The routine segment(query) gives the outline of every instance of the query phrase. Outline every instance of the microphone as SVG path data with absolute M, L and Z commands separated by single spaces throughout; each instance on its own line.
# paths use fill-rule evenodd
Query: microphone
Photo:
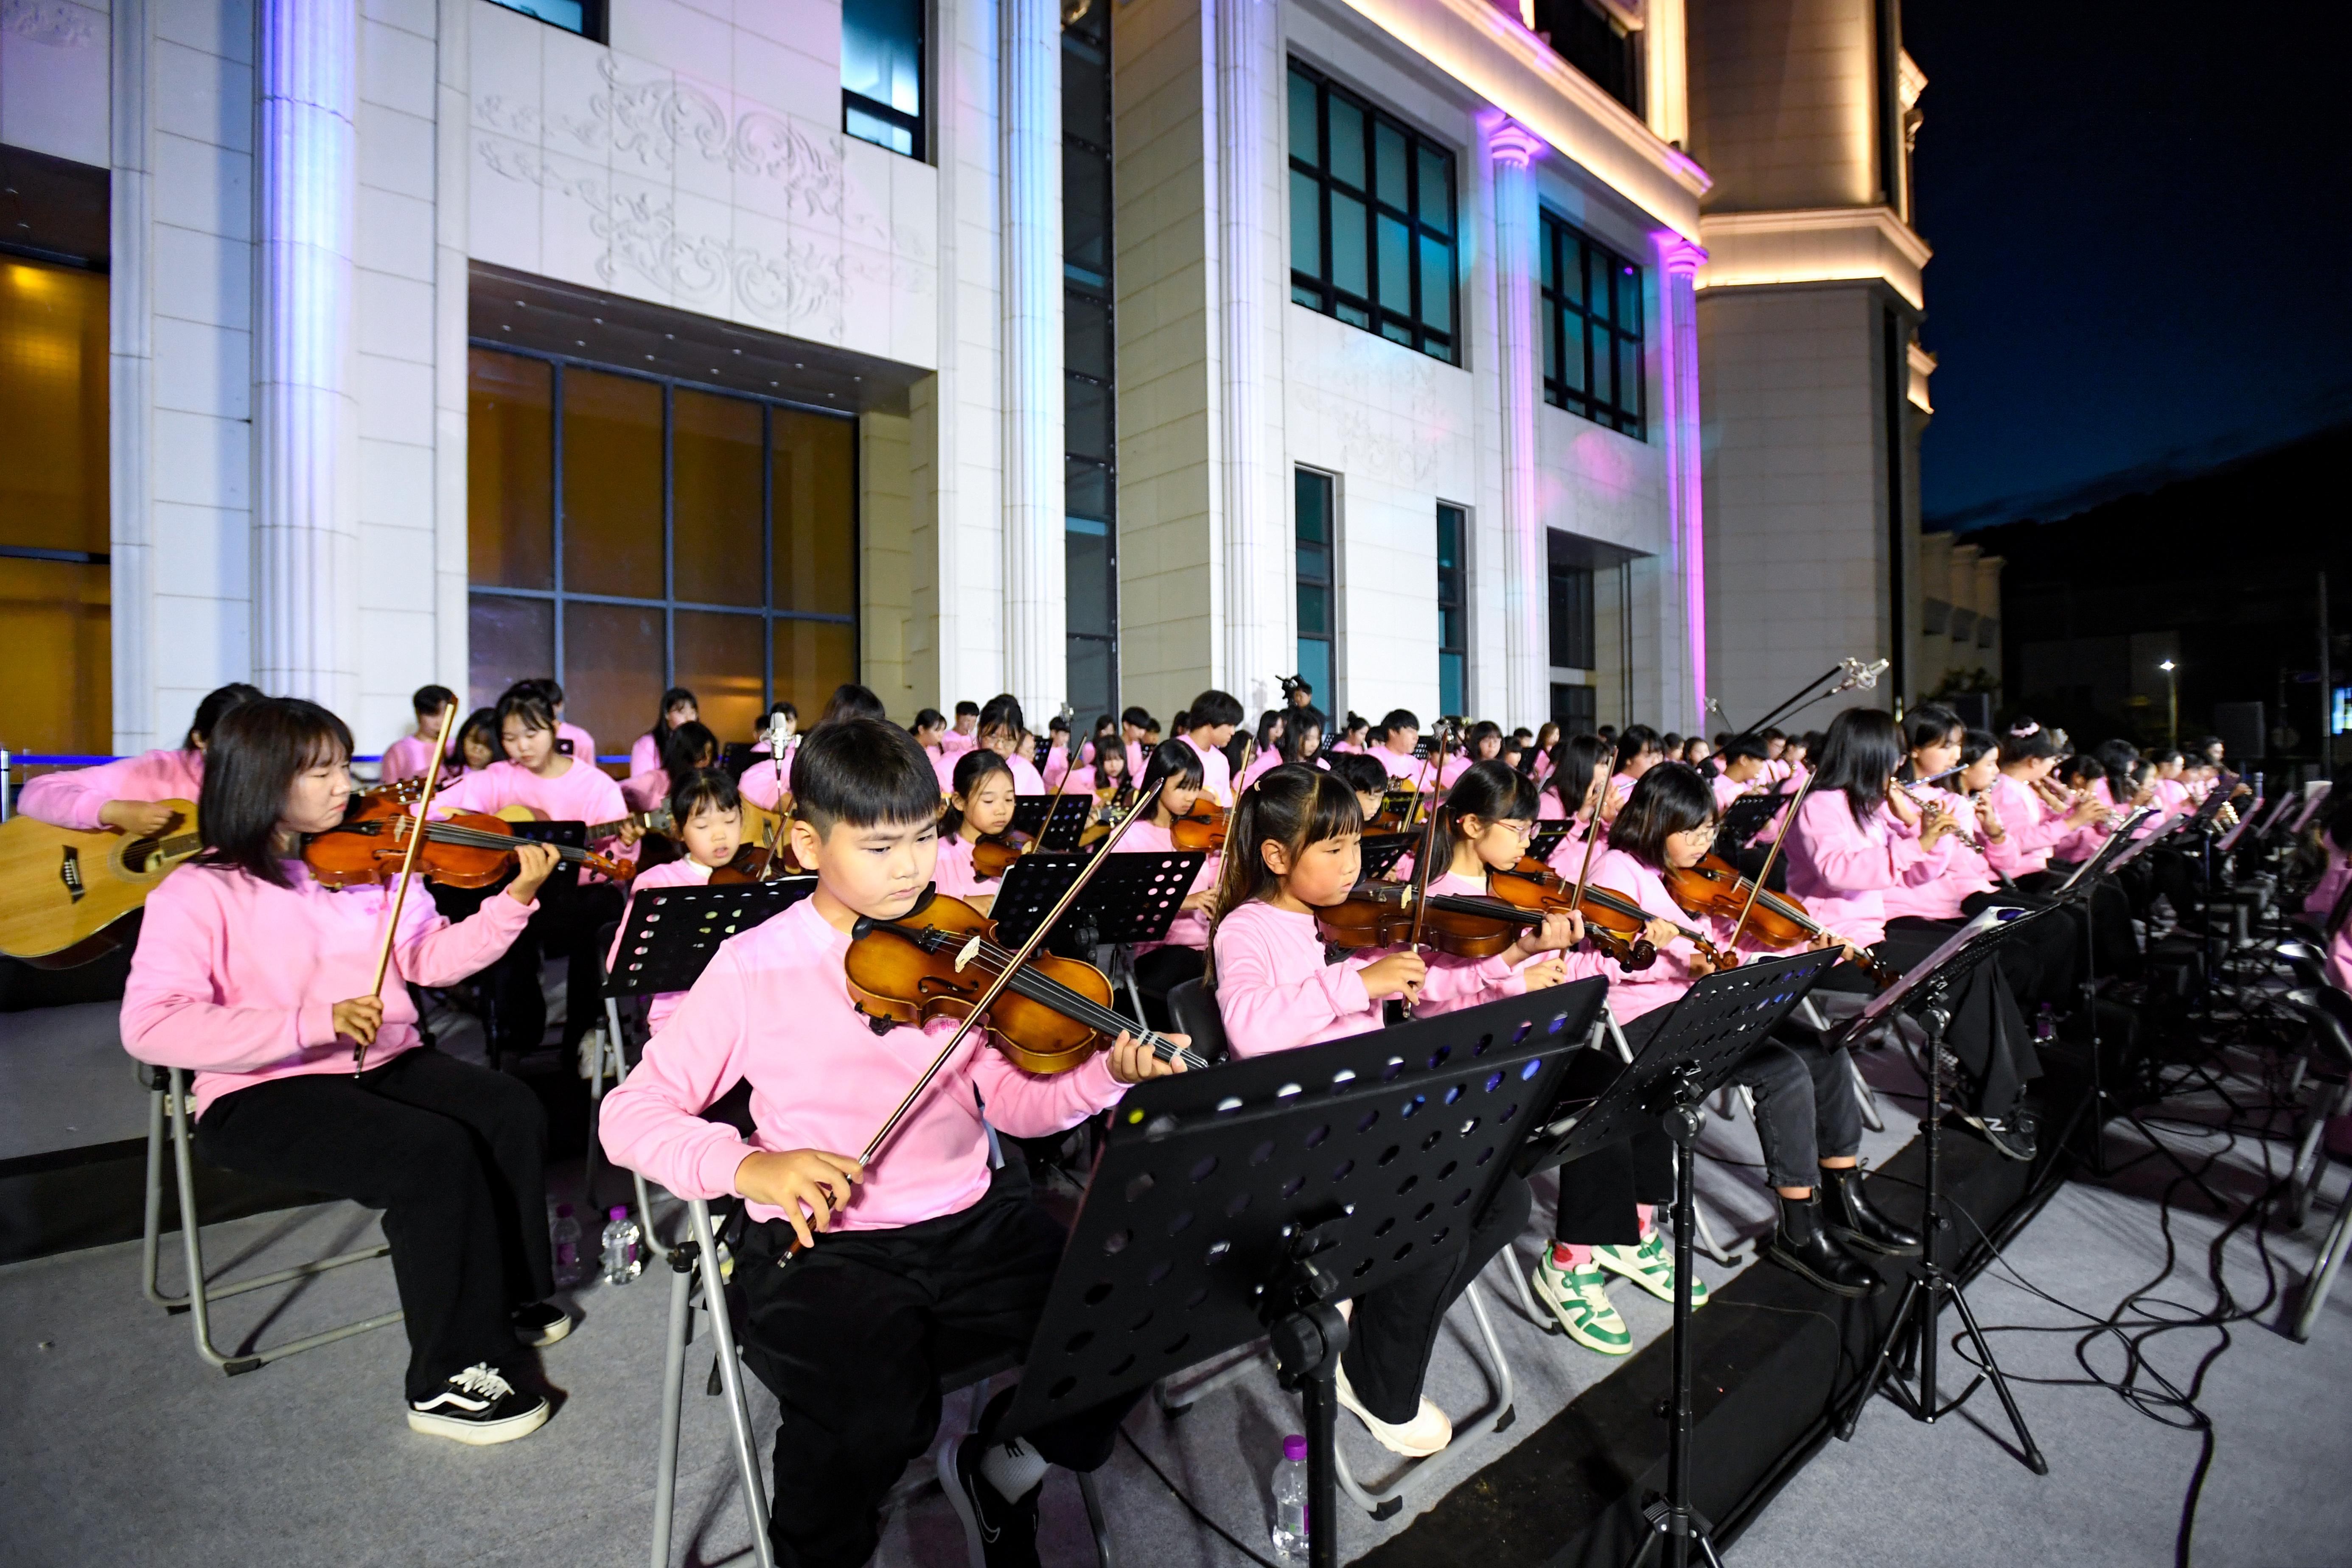
M 1880 676 L 1891 668 L 1891 659 L 1882 658 L 1867 664 L 1862 664 L 1857 661 L 1848 661 L 1858 685 L 1866 688 L 1874 688 Z

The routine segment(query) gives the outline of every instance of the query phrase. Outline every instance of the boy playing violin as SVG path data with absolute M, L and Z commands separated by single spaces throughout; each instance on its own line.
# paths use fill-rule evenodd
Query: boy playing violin
M 1062 1230 L 1031 1198 L 1022 1162 L 991 1171 L 987 1124 L 1013 1136 L 1054 1135 L 1117 1103 L 1126 1085 L 1174 1070 L 1123 1034 L 1109 1051 L 1058 1076 L 1030 1075 L 970 1034 L 870 1165 L 856 1157 L 958 1027 L 952 1019 L 876 1033 L 848 993 L 844 965 L 859 918 L 898 920 L 924 901 L 937 857 L 938 782 L 928 758 L 904 730 L 863 717 L 820 727 L 805 739 L 795 764 L 792 849 L 819 880 L 810 898 L 726 944 L 647 1049 L 641 1067 L 604 1102 L 603 1135 L 610 1157 L 686 1197 L 745 1198 L 750 1223 L 734 1273 L 748 1303 L 741 1328 L 746 1361 L 780 1402 L 771 1534 L 780 1563 L 851 1567 L 873 1555 L 887 1490 L 932 1437 L 941 1416 L 936 1348 L 942 1332 L 1024 1349 L 1065 1247 Z M 1106 1461 L 1129 1400 L 1115 1401 L 1010 1441 L 992 1439 L 1010 1391 L 984 1412 L 980 1433 L 942 1457 L 942 1483 L 966 1525 L 975 1563 L 1035 1563 L 1036 1496 L 1049 1463 L 1089 1470 Z M 751 1136 L 700 1114 L 741 1079 L 751 1082 Z

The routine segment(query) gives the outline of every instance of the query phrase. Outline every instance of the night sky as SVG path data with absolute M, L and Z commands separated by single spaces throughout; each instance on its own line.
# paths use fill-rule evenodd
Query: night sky
M 2161 471 L 2194 471 L 2352 415 L 2352 25 L 2340 4 L 2183 7 L 2072 1 L 2033 7 L 1917 0 L 1904 7 L 1904 42 L 1928 78 L 1915 162 L 1916 224 L 1933 246 L 1921 341 L 1939 357 L 1922 463 L 1925 515 L 1932 527 L 2059 516 Z

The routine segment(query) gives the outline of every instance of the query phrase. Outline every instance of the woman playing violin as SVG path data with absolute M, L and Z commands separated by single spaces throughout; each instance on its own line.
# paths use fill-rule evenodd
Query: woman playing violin
M 518 843 L 516 877 L 469 918 L 453 925 L 419 895 L 404 900 L 382 993 L 369 992 L 395 890 L 381 883 L 331 890 L 313 880 L 298 853 L 303 838 L 336 827 L 352 796 L 350 732 L 333 714 L 301 699 L 255 696 L 222 716 L 211 733 L 198 815 L 203 854 L 153 891 L 125 990 L 121 1026 L 125 1048 L 140 1060 L 194 1071 L 196 1147 L 211 1163 L 382 1208 L 411 1351 L 404 1393 L 412 1428 L 477 1446 L 525 1437 L 548 1419 L 548 1401 L 514 1386 L 500 1373 L 523 1343 L 552 1344 L 571 1325 L 551 1295 L 542 1168 L 545 1117 L 520 1080 L 458 1061 L 424 1044 L 407 985 L 446 986 L 493 961 L 521 936 L 557 856 L 542 844 Z M 372 1048 L 365 1073 L 352 1072 L 356 1045 Z

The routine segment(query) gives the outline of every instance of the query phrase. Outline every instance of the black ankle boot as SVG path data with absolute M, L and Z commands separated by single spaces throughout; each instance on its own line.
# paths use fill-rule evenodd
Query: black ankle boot
M 1819 1194 L 1801 1200 L 1779 1196 L 1780 1222 L 1766 1253 L 1771 1260 L 1829 1291 L 1850 1298 L 1866 1298 L 1883 1288 L 1876 1272 L 1843 1251 L 1822 1227 Z
M 1867 1201 L 1863 1173 L 1857 1166 L 1821 1170 L 1822 1220 L 1825 1228 L 1840 1240 L 1882 1255 L 1906 1257 L 1919 1255 L 1923 1247 L 1920 1237 L 1888 1219 Z

